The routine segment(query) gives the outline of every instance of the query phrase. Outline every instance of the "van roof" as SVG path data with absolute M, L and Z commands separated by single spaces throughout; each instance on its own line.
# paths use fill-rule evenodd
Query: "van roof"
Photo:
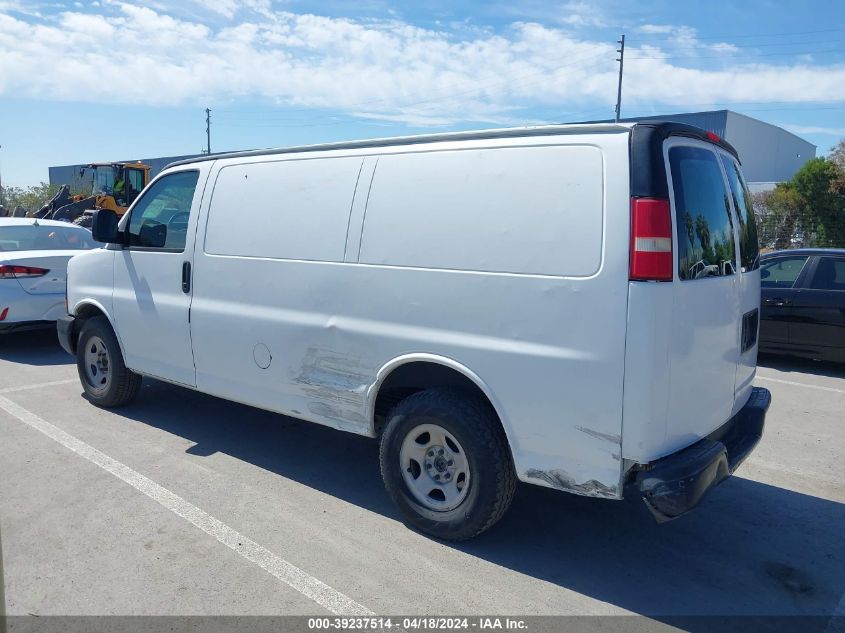
M 628 123 L 602 124 L 561 124 L 478 130 L 379 138 L 375 139 L 345 141 L 277 148 L 250 150 L 213 154 L 202 157 L 176 161 L 168 165 L 165 169 L 173 166 L 184 165 L 213 160 L 233 158 L 304 152 L 349 149 L 371 148 L 464 140 L 475 140 L 573 134 L 579 133 L 628 132 L 634 124 Z
M 662 139 L 672 135 L 679 135 L 696 138 L 716 143 L 736 156 L 736 150 L 721 138 L 716 140 L 704 130 L 688 125 L 670 121 L 658 121 L 650 120 L 646 122 L 592 123 L 560 124 L 491 129 L 381 138 L 366 140 L 358 140 L 277 148 L 260 149 L 213 154 L 202 157 L 176 161 L 167 165 L 165 169 L 176 166 L 223 159 L 318 151 L 376 148 L 380 147 L 466 140 L 477 140 L 591 133 L 629 132 L 635 126 L 643 126 L 654 129 Z

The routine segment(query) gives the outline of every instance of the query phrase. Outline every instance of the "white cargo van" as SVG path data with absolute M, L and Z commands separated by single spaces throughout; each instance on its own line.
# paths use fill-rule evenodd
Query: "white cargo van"
M 126 404 L 138 393 L 141 375 L 380 440 L 384 485 L 410 525 L 447 540 L 474 537 L 506 512 L 518 480 L 587 496 L 620 500 L 626 488 L 636 488 L 659 521 L 682 515 L 739 465 L 760 438 L 770 394 L 752 386 L 756 365 L 760 282 L 756 228 L 735 150 L 711 133 L 673 123 L 651 123 L 554 126 L 424 136 L 221 155 L 172 164 L 148 186 L 119 223 L 113 213 L 97 212 L 93 235 L 109 247 L 75 257 L 68 268 L 68 316 L 58 323 L 61 344 L 77 358 L 82 385 L 92 403 L 107 407 Z

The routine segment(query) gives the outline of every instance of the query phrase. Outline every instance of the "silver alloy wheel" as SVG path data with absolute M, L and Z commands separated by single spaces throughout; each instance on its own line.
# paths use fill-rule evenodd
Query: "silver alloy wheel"
M 87 381 L 91 387 L 97 391 L 104 391 L 108 389 L 111 379 L 111 371 L 109 353 L 103 340 L 97 336 L 92 336 L 87 342 L 84 356 L 85 364 L 85 372 Z
M 415 498 L 427 508 L 437 511 L 447 511 L 456 508 L 465 498 L 469 490 L 470 476 L 469 463 L 465 452 L 455 437 L 438 424 L 422 424 L 413 428 L 406 436 L 400 448 L 400 468 L 406 485 Z

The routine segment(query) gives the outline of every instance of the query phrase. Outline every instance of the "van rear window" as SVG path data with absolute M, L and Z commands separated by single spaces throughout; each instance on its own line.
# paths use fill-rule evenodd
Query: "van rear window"
M 722 159 L 728 178 L 736 212 L 739 221 L 740 249 L 740 262 L 742 272 L 748 272 L 759 268 L 759 251 L 758 234 L 750 194 L 738 164 L 730 157 L 723 155 Z
M 669 150 L 669 160 L 673 185 L 677 232 L 679 279 L 689 280 L 735 274 L 736 250 L 728 194 L 725 188 L 720 165 L 714 152 L 703 148 L 677 145 Z

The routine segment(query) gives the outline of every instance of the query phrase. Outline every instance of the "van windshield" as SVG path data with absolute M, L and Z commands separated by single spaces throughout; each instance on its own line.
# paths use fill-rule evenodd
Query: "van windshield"
M 730 200 L 725 189 L 721 168 L 714 152 L 700 147 L 676 146 L 669 149 L 669 160 L 673 185 L 677 232 L 679 279 L 689 280 L 735 274 L 734 266 L 736 251 L 730 209 Z

